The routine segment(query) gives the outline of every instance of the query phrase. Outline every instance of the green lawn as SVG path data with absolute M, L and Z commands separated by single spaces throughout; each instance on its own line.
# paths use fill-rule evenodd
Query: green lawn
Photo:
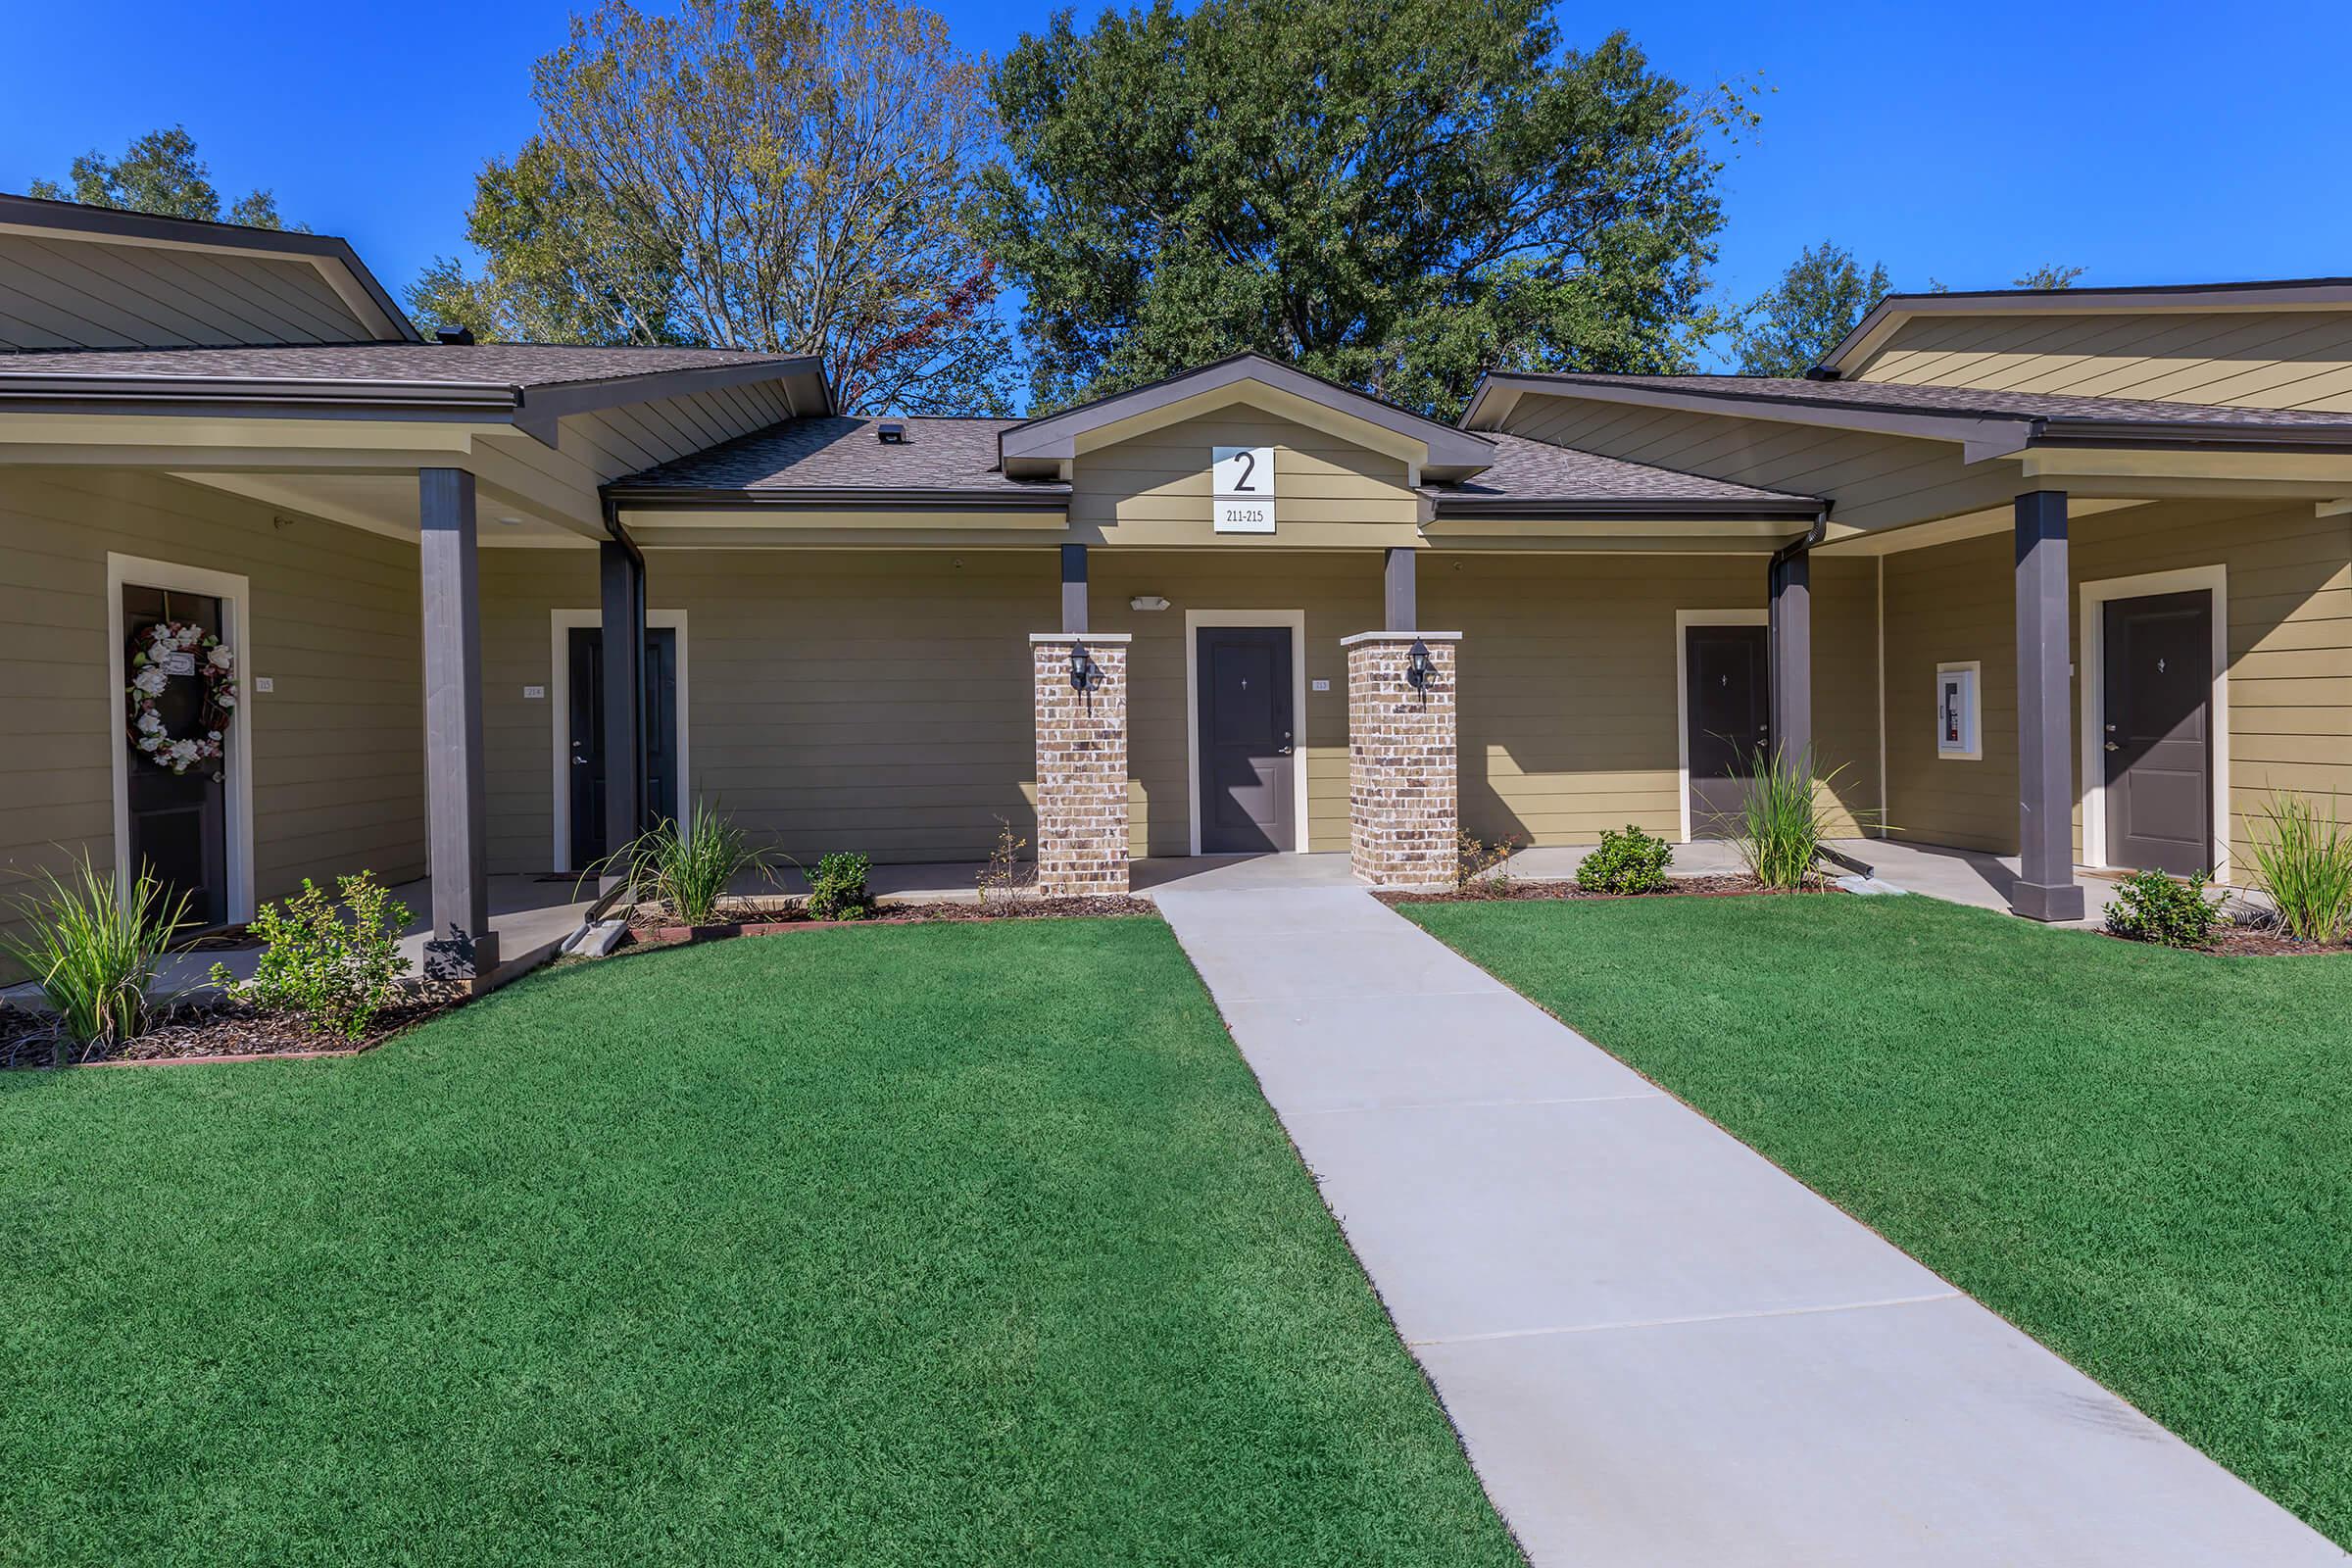
M 1135 918 L 823 931 L 723 943 L 539 975 L 358 1060 L 0 1076 L 0 1562 L 311 1561 L 579 1562 L 1506 1564 L 1520 1561 L 1445 1421 L 1164 925 Z
M 1676 900 L 1421 906 L 1401 911 L 1722 1124 L 2336 1540 L 2352 1539 L 2352 958 L 2221 959 L 2141 947 L 1916 898 Z

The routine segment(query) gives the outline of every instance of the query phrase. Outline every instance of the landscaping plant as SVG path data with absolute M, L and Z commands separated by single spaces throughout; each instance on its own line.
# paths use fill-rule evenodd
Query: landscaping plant
M 2275 904 L 2284 932 L 2300 940 L 2328 945 L 2341 943 L 2352 923 L 2352 837 L 2332 809 L 2323 816 L 2309 799 L 2282 791 L 2272 796 L 2257 818 L 2247 820 L 2253 843 L 2256 886 Z
M 93 1048 L 118 1046 L 144 1033 L 149 1019 L 148 993 L 167 943 L 187 918 L 188 894 L 168 900 L 165 886 L 143 871 L 125 899 L 110 871 L 99 870 L 86 852 L 70 881 L 44 869 L 48 895 L 21 905 L 25 933 L 0 936 L 0 949 L 27 970 L 63 1029 L 54 1060 L 64 1066 L 71 1046 L 80 1046 L 85 1056 Z
M 1461 895 L 1506 897 L 1512 884 L 1507 862 L 1518 846 L 1515 840 L 1505 837 L 1490 843 L 1468 833 L 1457 831 L 1457 850 L 1455 871 L 1455 891 Z
M 831 920 L 857 920 L 864 917 L 871 904 L 867 885 L 871 859 L 863 854 L 838 852 L 825 855 L 808 876 L 809 888 L 806 909 L 811 918 Z
M 1798 891 L 1814 880 L 1822 847 L 1838 825 L 1828 808 L 1843 763 L 1826 773 L 1817 772 L 1815 755 L 1809 747 L 1793 752 L 1759 747 L 1740 815 L 1730 820 L 1732 842 L 1752 876 L 1770 890 Z M 1857 832 L 1880 825 L 1878 813 L 1865 808 L 1848 811 Z
M 729 818 L 698 801 L 685 826 L 668 817 L 599 863 L 598 869 L 617 867 L 634 902 L 662 902 L 684 925 L 712 923 L 732 882 L 747 870 L 768 871 L 768 859 Z
M 1019 858 L 1020 852 L 1028 846 L 1028 841 L 1016 837 L 1007 819 L 998 817 L 1000 827 L 986 864 L 976 878 L 976 892 L 979 903 L 985 907 L 993 898 L 1008 903 L 1015 900 L 1034 883 L 1034 869 Z
M 1644 894 L 1664 891 L 1669 884 L 1666 869 L 1673 859 L 1669 844 L 1630 823 L 1623 831 L 1604 830 L 1598 847 L 1579 861 L 1576 877 L 1579 888 L 1588 892 L 1614 894 Z
M 2141 870 L 2120 880 L 2117 897 L 2105 908 L 2106 929 L 2117 936 L 2181 949 L 2201 949 L 2211 946 L 2215 932 L 2227 919 L 2220 907 L 2205 897 L 2208 879 L 2203 871 L 2185 879 L 2175 879 L 2160 871 Z
M 266 944 L 251 981 L 238 985 L 224 963 L 214 964 L 213 983 L 244 996 L 265 1011 L 296 1012 L 315 1030 L 359 1040 L 395 992 L 410 963 L 399 952 L 400 937 L 412 913 L 365 871 L 338 879 L 339 904 L 306 877 L 302 891 L 280 906 L 263 905 L 249 930 Z

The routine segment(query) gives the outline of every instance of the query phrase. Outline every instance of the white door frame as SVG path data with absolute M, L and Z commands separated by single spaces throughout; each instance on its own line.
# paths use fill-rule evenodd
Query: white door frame
M 2211 597 L 2212 686 L 2208 704 L 2212 761 L 2209 811 L 2213 880 L 2226 883 L 2230 875 L 2230 735 L 2228 690 L 2228 601 L 2226 565 L 2214 564 L 2081 582 L 2080 586 L 2080 753 L 2083 865 L 2110 869 L 2106 849 L 2106 807 L 2102 743 L 2104 736 L 2104 681 L 2103 608 L 2111 600 L 2203 590 Z
M 549 687 L 552 757 L 553 869 L 561 871 L 581 869 L 571 865 L 569 837 L 568 632 L 575 628 L 603 628 L 602 610 L 551 610 L 551 673 Z M 675 797 L 671 816 L 682 823 L 687 819 L 689 799 L 689 661 L 687 612 L 680 610 L 649 610 L 646 614 L 647 629 L 665 628 L 676 632 L 676 693 L 674 734 L 676 765 Z
M 1292 751 L 1296 854 L 1309 851 L 1305 622 L 1303 610 L 1188 610 L 1185 613 L 1185 674 L 1189 855 L 1201 856 L 1201 805 L 1200 797 L 1198 677 L 1199 632 L 1205 628 L 1281 627 L 1292 631 L 1294 734 Z
M 251 920 L 255 913 L 255 843 L 252 779 L 254 709 L 252 699 L 251 590 L 247 576 L 110 552 L 107 557 L 108 724 L 111 742 L 115 879 L 119 894 L 127 899 L 131 882 L 128 791 L 129 750 L 124 731 L 127 679 L 122 590 L 128 584 L 220 598 L 223 605 L 223 639 L 232 650 L 236 706 L 227 729 L 223 760 L 226 911 L 230 924 Z
M 1675 694 L 1678 798 L 1681 843 L 1692 843 L 1692 825 L 1690 809 L 1688 710 L 1687 631 L 1696 626 L 1769 626 L 1768 609 L 1739 609 L 1735 610 L 1678 610 L 1675 614 Z

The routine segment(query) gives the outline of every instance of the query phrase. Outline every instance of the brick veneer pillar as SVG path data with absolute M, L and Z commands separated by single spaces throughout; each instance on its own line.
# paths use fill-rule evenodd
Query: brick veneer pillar
M 1456 745 L 1456 652 L 1460 633 L 1405 631 L 1364 632 L 1342 640 L 1348 652 L 1351 870 L 1357 878 L 1373 885 L 1407 888 L 1450 885 L 1454 874 L 1458 818 Z M 1426 648 L 1434 666 L 1426 683 L 1417 689 L 1407 681 L 1411 650 L 1417 642 Z
M 1037 743 L 1038 890 L 1046 897 L 1123 895 L 1129 892 L 1127 716 L 1129 634 L 1038 633 L 1031 636 Z M 1083 643 L 1099 673 L 1098 683 L 1082 694 L 1072 686 L 1070 671 L 1073 645 Z

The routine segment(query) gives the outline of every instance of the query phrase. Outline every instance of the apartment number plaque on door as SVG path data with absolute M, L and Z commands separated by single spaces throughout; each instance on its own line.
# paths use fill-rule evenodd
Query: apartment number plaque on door
M 1212 448 L 1212 519 L 1214 532 L 1272 534 L 1275 530 L 1274 469 L 1276 450 L 1272 447 L 1216 446 Z

